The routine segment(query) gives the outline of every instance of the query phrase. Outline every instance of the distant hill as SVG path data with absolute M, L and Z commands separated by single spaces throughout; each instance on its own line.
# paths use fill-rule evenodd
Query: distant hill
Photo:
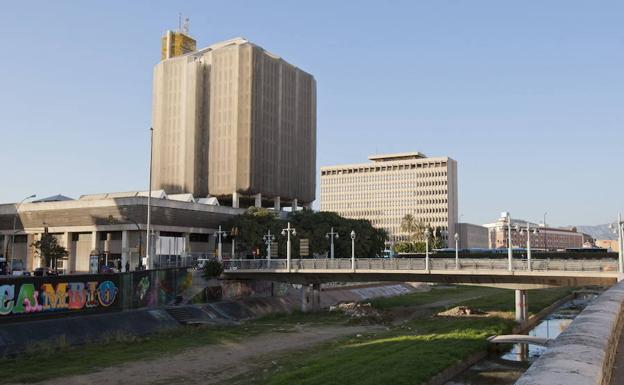
M 595 239 L 604 239 L 617 240 L 617 234 L 614 234 L 609 228 L 607 223 L 602 225 L 586 226 L 576 226 L 577 230 L 584 233 L 591 235 Z

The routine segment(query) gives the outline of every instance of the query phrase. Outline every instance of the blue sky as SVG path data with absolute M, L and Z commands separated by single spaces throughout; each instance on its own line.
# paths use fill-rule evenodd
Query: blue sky
M 366 161 L 368 154 L 419 150 L 431 156 L 447 155 L 458 160 L 461 221 L 481 223 L 493 220 L 502 210 L 536 222 L 548 211 L 548 222 L 555 225 L 605 223 L 624 210 L 622 169 L 624 110 L 624 3 L 613 1 L 530 1 L 431 0 L 382 2 L 294 1 L 173 1 L 39 2 L 12 2 L 2 5 L 0 43 L 0 162 L 3 166 L 0 202 L 12 202 L 34 192 L 40 197 L 61 193 L 75 197 L 85 193 L 142 189 L 146 187 L 151 106 L 151 72 L 159 57 L 160 37 L 164 30 L 176 28 L 179 11 L 191 18 L 190 30 L 200 46 L 241 35 L 316 76 L 318 91 L 318 166 Z

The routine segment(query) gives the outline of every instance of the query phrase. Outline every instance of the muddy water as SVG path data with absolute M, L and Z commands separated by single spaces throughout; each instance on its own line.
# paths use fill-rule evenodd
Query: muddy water
M 545 352 L 546 348 L 541 346 L 521 344 L 514 344 L 511 349 L 501 353 L 493 353 L 484 359 L 478 362 L 444 385 L 512 385 L 526 371 L 531 364 Z M 527 334 L 535 336 L 553 339 L 566 329 L 572 321 L 596 295 L 589 294 L 580 296 L 563 304 L 552 313 L 546 317 L 531 330 Z

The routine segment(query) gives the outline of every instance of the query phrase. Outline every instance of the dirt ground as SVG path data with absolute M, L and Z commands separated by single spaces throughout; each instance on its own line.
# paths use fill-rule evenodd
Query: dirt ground
M 120 384 L 127 385 L 150 384 L 213 384 L 230 379 L 257 367 L 257 360 L 270 358 L 292 349 L 300 349 L 341 337 L 378 329 L 380 326 L 316 326 L 312 327 L 302 326 L 298 331 L 291 333 L 273 333 L 250 338 L 242 343 L 230 343 L 218 345 L 212 345 L 185 351 L 175 355 L 154 359 L 138 361 L 101 370 L 93 373 L 49 380 L 38 384 L 55 385 L 102 384 L 107 385 Z

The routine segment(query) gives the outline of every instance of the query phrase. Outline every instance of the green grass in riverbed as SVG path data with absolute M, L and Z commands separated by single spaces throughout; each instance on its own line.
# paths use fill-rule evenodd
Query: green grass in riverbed
M 0 359 L 0 383 L 25 382 L 36 382 L 46 379 L 91 372 L 100 368 L 108 367 L 136 360 L 153 358 L 165 354 L 174 354 L 185 349 L 236 340 L 268 332 L 291 332 L 296 324 L 303 323 L 309 325 L 346 324 L 347 318 L 339 313 L 323 313 L 307 314 L 296 312 L 292 314 L 271 315 L 239 325 L 186 327 L 160 333 L 147 337 L 112 336 L 108 343 L 95 343 L 58 349 L 56 344 L 50 343 L 34 347 L 32 353 L 9 359 Z
M 500 318 L 458 319 L 445 318 L 421 320 L 409 323 L 386 332 L 339 340 L 276 359 L 276 364 L 269 364 L 269 370 L 259 372 L 236 379 L 233 383 L 240 384 L 290 385 L 337 385 L 420 384 L 454 363 L 475 352 L 483 350 L 487 346 L 486 337 L 510 331 L 513 324 L 513 320 Z
M 395 384 L 416 383 L 471 353 L 484 348 L 486 336 L 509 330 L 513 322 L 509 319 L 496 318 L 464 319 L 438 319 L 416 320 L 382 333 L 349 339 L 343 339 L 295 354 L 288 354 L 286 359 L 265 372 L 254 373 L 252 377 L 241 380 L 240 384 L 262 383 L 273 384 L 369 384 L 390 383 Z M 110 342 L 55 349 L 50 345 L 47 349 L 13 359 L 0 359 L 0 383 L 32 382 L 75 374 L 88 373 L 98 369 L 142 359 L 148 359 L 164 354 L 173 354 L 189 348 L 235 340 L 267 332 L 290 332 L 297 323 L 317 325 L 346 323 L 347 319 L 339 313 L 319 313 L 313 314 L 296 313 L 289 315 L 273 315 L 236 326 L 214 327 L 188 327 L 154 335 L 148 338 L 112 337 Z M 514 311 L 514 293 L 510 290 L 490 289 L 478 287 L 459 287 L 455 289 L 436 289 L 427 293 L 416 293 L 398 297 L 376 300 L 372 303 L 383 309 L 424 305 L 447 300 L 464 300 L 465 304 L 485 310 Z M 531 311 L 544 307 L 567 293 L 568 289 L 529 291 L 529 302 Z M 465 301 L 478 296 L 486 296 L 475 300 Z
M 424 382 L 451 365 L 473 353 L 484 350 L 487 345 L 486 338 L 491 335 L 509 333 L 513 326 L 514 290 L 489 289 L 464 287 L 456 289 L 438 289 L 428 293 L 418 293 L 376 301 L 376 307 L 387 309 L 396 306 L 406 307 L 441 301 L 445 298 L 453 299 L 449 292 L 455 290 L 456 296 L 475 297 L 467 294 L 482 294 L 481 298 L 463 301 L 459 304 L 490 311 L 500 312 L 500 317 L 476 317 L 472 318 L 428 317 L 411 321 L 383 332 L 335 341 L 281 357 L 276 364 L 266 363 L 261 370 L 240 377 L 227 383 L 233 384 L 276 385 L 337 385 L 416 384 Z M 537 311 L 569 293 L 572 289 L 545 289 L 528 292 L 532 311 Z
M 496 293 L 502 293 L 506 290 L 474 286 L 438 287 L 433 286 L 431 291 L 423 292 L 416 292 L 398 296 L 377 298 L 370 301 L 372 306 L 378 309 L 386 309 L 404 307 L 409 307 L 425 305 L 437 302 L 450 301 L 456 302 L 465 299 Z

